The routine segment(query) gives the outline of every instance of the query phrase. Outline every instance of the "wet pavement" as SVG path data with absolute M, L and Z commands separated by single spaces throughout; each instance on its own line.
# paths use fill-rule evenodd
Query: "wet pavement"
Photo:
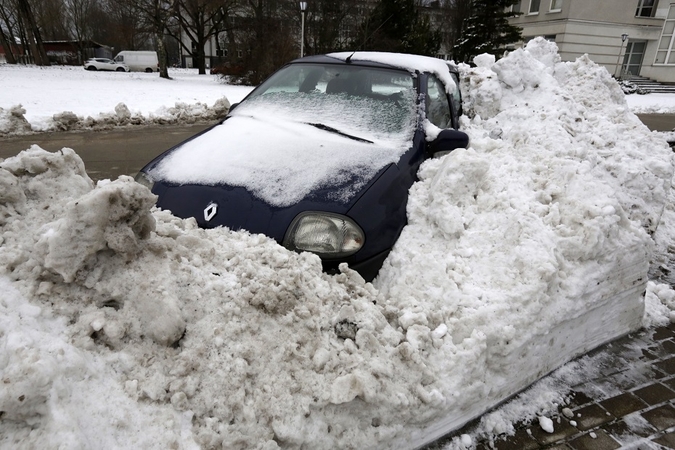
M 65 147 L 74 149 L 83 160 L 88 174 L 94 181 L 105 179 L 115 179 L 121 175 L 135 175 L 142 167 L 164 151 L 207 128 L 211 123 L 198 123 L 200 124 L 140 126 L 121 127 L 108 130 L 89 130 L 41 133 L 0 138 L 0 158 L 8 158 L 13 156 L 35 144 L 48 151 L 58 151 Z
M 517 424 L 514 436 L 495 436 L 474 441 L 475 449 L 520 450 L 549 449 L 562 450 L 675 449 L 675 323 L 669 326 L 636 332 L 597 349 L 585 356 L 598 365 L 597 376 L 569 388 L 567 404 L 559 406 L 558 411 L 545 415 L 553 420 L 554 429 L 552 433 L 545 432 L 538 422 Z M 472 423 L 428 447 L 428 449 L 441 449 L 454 437 L 472 433 L 476 423 Z

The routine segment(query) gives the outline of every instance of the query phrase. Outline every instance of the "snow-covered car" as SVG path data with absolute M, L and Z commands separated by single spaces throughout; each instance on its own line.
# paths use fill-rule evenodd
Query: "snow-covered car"
M 158 196 L 158 206 L 181 218 L 194 217 L 199 225 L 206 228 L 221 226 L 265 234 L 289 249 L 312 252 L 320 256 L 327 272 L 337 271 L 340 263 L 347 263 L 367 280 L 374 278 L 405 225 L 408 190 L 416 179 L 419 166 L 426 159 L 468 146 L 468 135 L 458 130 L 461 104 L 457 70 L 440 59 L 413 55 L 370 52 L 344 53 L 298 58 L 280 69 L 231 109 L 227 117 L 218 124 L 165 152 L 143 168 L 136 178 Z
M 84 64 L 84 70 L 97 71 L 97 70 L 104 71 L 129 72 L 129 68 L 126 64 L 113 61 L 113 60 L 105 58 L 92 58 L 87 60 Z

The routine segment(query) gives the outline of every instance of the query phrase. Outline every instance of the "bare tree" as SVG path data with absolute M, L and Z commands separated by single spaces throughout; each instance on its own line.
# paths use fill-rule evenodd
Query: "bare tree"
M 169 79 L 168 70 L 168 62 L 167 53 L 164 41 L 164 36 L 168 33 L 172 23 L 177 20 L 174 15 L 175 9 L 174 1 L 166 0 L 126 0 L 126 2 L 136 13 L 140 21 L 141 28 L 152 36 L 158 55 L 160 77 Z
M 521 13 L 511 11 L 510 7 L 516 4 L 518 0 L 471 0 L 471 14 L 464 21 L 460 41 L 455 43 L 453 50 L 456 61 L 469 62 L 475 56 L 482 53 L 490 53 L 496 55 L 504 50 L 507 45 L 522 40 L 521 29 L 509 23 L 508 19 Z
M 64 8 L 64 4 L 63 0 L 32 0 L 33 2 L 35 17 L 41 30 L 43 39 L 48 40 L 63 40 L 70 39 L 70 33 L 67 24 Z
M 16 9 L 16 23 L 21 41 L 24 47 L 30 49 L 30 53 L 33 58 L 35 64 L 40 65 L 50 65 L 43 43 L 40 30 L 31 6 L 28 0 L 17 0 L 13 2 Z
M 305 46 L 308 54 L 319 54 L 348 49 L 362 20 L 364 6 L 360 0 L 337 1 L 333 0 L 318 0 L 309 3 L 306 23 Z
M 105 23 L 103 30 L 100 26 L 94 33 L 95 38 L 112 46 L 117 50 L 139 50 L 151 48 L 152 37 L 145 28 L 144 21 L 136 8 L 134 0 L 102 0 L 101 11 L 105 17 L 101 17 L 98 21 L 102 26 Z
M 9 42 L 4 30 L 0 27 L 0 44 L 4 50 L 5 58 L 6 62 L 10 64 L 16 64 L 17 62 L 14 56 L 13 49 Z
M 460 41 L 466 26 L 466 22 L 472 13 L 471 0 L 443 0 L 439 2 L 442 13 L 443 20 L 448 26 L 444 27 L 442 37 L 444 46 L 448 49 L 453 49 Z
M 182 30 L 190 41 L 188 45 L 177 36 L 186 52 L 191 55 L 197 66 L 200 74 L 206 74 L 206 65 L 204 48 L 211 38 L 224 30 L 225 26 L 225 19 L 228 15 L 229 10 L 233 7 L 235 1 L 229 0 L 175 0 L 175 16 L 178 20 Z
M 226 41 L 222 45 L 228 49 L 227 65 L 229 70 L 227 74 L 235 77 L 235 81 L 251 84 L 257 84 L 290 59 L 296 58 L 299 54 L 300 22 L 300 14 L 298 2 L 291 0 L 248 0 L 241 1 L 228 22 L 233 24 L 227 28 L 225 35 Z
M 7 62 L 10 64 L 16 64 L 18 55 L 14 44 L 16 43 L 16 32 L 18 28 L 18 21 L 16 15 L 16 10 L 14 2 L 9 0 L 0 0 L 0 43 L 3 47 Z
M 441 39 L 440 32 L 432 26 L 429 17 L 421 13 L 421 2 L 414 0 L 379 0 L 362 24 L 359 39 L 355 44 L 357 49 L 423 54 L 432 56 L 438 51 Z
M 92 17 L 97 6 L 97 0 L 64 0 L 63 3 L 65 16 L 71 37 L 77 42 L 79 63 L 83 63 L 85 58 L 85 43 L 93 39 L 93 30 Z

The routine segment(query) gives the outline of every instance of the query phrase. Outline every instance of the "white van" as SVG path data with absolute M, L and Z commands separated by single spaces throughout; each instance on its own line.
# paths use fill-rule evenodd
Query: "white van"
M 129 67 L 130 71 L 157 72 L 159 71 L 157 52 L 153 51 L 121 51 L 115 56 L 114 61 L 126 64 Z

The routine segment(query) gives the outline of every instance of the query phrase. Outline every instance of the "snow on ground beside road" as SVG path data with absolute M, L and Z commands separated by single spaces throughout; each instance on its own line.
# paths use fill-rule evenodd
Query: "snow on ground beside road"
M 199 75 L 196 69 L 169 69 L 170 80 L 161 79 L 157 73 L 145 73 L 91 72 L 77 66 L 60 66 L 44 67 L 0 64 L 0 135 L 18 133 L 104 127 L 132 124 L 173 123 L 188 123 L 201 120 L 213 120 L 225 114 L 231 103 L 239 102 L 253 88 L 225 84 L 218 75 Z
M 643 95 L 635 94 L 627 95 L 626 100 L 631 111 L 636 114 L 675 114 L 675 94 L 654 93 Z M 672 131 L 668 132 L 653 132 L 655 134 L 671 143 L 675 142 L 675 124 L 674 122 Z
M 152 208 L 153 195 L 127 177 L 93 184 L 73 150 L 51 153 L 35 148 L 0 163 L 0 344 L 1 348 L 0 448 L 192 448 L 387 448 L 435 434 L 429 426 L 446 417 L 456 426 L 535 380 L 590 341 L 601 341 L 643 323 L 639 276 L 645 277 L 649 255 L 655 266 L 669 266 L 668 246 L 675 234 L 661 219 L 671 217 L 672 153 L 665 141 L 652 133 L 632 114 L 611 75 L 584 57 L 572 63 L 559 63 L 555 44 L 539 39 L 497 62 L 483 55 L 475 68 L 462 67 L 466 117 L 462 126 L 471 136 L 471 147 L 425 163 L 409 197 L 409 224 L 373 285 L 348 269 L 336 277 L 323 274 L 317 256 L 289 252 L 267 237 L 222 229 L 207 230 Z M 483 424 L 482 434 L 506 432 L 512 420 L 542 416 L 562 400 L 558 384 L 554 383 Z M 649 318 L 665 316 L 674 306 L 669 290 L 650 284 Z M 569 380 L 584 370 L 582 363 L 567 365 Z M 464 449 L 471 437 L 461 436 L 449 446 Z M 610 305 L 617 292 L 627 296 Z
M 632 111 L 636 114 L 675 114 L 675 94 L 657 93 L 653 93 L 644 95 L 635 94 L 627 95 L 626 100 Z

